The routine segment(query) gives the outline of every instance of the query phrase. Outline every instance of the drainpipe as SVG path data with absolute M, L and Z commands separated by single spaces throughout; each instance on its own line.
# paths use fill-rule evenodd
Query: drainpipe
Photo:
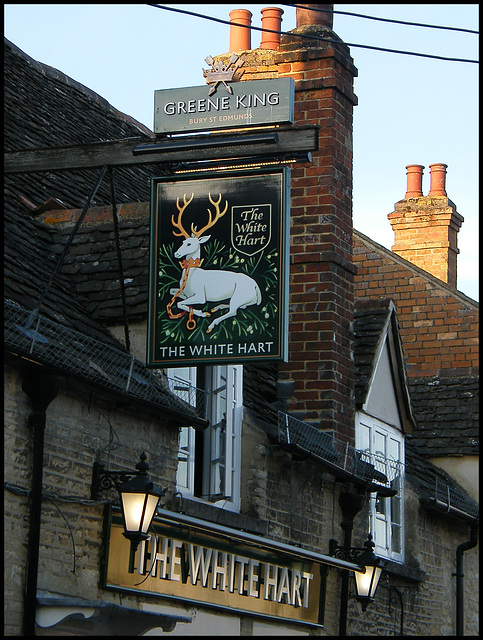
M 470 530 L 470 539 L 467 541 L 459 545 L 456 550 L 456 573 L 454 574 L 456 577 L 456 636 L 464 636 L 464 552 L 471 549 L 477 545 L 477 525 L 471 525 Z
M 23 381 L 22 388 L 29 398 L 32 405 L 33 411 L 28 418 L 28 425 L 33 428 L 33 452 L 31 488 L 29 497 L 30 509 L 26 577 L 24 599 L 23 636 L 35 636 L 36 597 L 38 577 L 38 568 L 41 518 L 43 471 L 44 436 L 46 421 L 46 409 L 58 393 L 58 384 L 55 376 L 49 375 L 41 370 L 27 373 Z
M 343 518 L 341 526 L 344 532 L 344 541 L 343 546 L 347 549 L 351 548 L 354 519 L 366 503 L 366 495 L 359 493 L 352 493 L 346 492 L 339 495 L 339 503 L 341 507 Z M 341 594 L 339 624 L 339 636 L 347 636 L 347 617 L 348 611 L 349 589 L 350 572 L 343 569 L 341 577 Z

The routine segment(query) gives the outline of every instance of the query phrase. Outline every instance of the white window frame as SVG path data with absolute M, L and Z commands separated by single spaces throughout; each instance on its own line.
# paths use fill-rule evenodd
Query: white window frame
M 371 494 L 369 514 L 369 528 L 373 536 L 375 547 L 374 551 L 377 555 L 400 563 L 404 563 L 404 462 L 405 458 L 404 443 L 404 436 L 399 429 L 363 412 L 358 412 L 356 419 L 356 449 L 364 452 L 368 462 L 376 463 L 376 468 L 381 469 L 381 461 L 387 460 L 385 475 L 391 480 L 397 475 L 393 485 L 398 491 L 397 495 L 393 497 L 382 498 L 375 493 Z M 396 468 L 400 470 L 398 474 L 394 473 Z
M 222 365 L 205 368 L 205 386 L 208 393 L 207 414 L 210 425 L 203 433 L 203 453 L 202 460 L 196 458 L 195 446 L 196 432 L 192 427 L 182 427 L 180 434 L 180 447 L 178 459 L 177 489 L 183 496 L 196 500 L 207 501 L 216 506 L 227 510 L 240 511 L 240 495 L 241 433 L 243 405 L 243 365 Z M 196 388 L 197 378 L 197 367 L 167 370 L 170 379 L 176 380 L 174 387 L 191 385 Z M 202 464 L 202 495 L 195 495 L 195 468 L 196 464 Z M 190 394 L 193 398 L 197 394 Z
M 195 451 L 195 429 L 191 427 L 181 427 L 179 436 L 178 447 L 177 489 L 183 496 L 188 497 L 194 496 Z M 195 391 L 197 384 L 197 369 L 194 367 L 171 368 L 167 371 L 170 389 L 184 400 L 189 402 L 196 397 Z M 183 474 L 179 473 L 182 467 Z

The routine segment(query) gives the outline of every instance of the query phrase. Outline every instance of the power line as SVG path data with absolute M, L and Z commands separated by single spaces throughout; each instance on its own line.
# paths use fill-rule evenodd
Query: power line
M 460 32 L 475 34 L 479 34 L 479 31 L 463 28 L 443 26 L 407 21 L 378 17 L 344 11 L 321 9 L 306 5 L 289 4 L 281 3 L 284 6 L 307 9 L 315 12 L 328 13 L 353 16 L 372 20 L 398 24 L 436 29 L 457 31 Z
M 305 34 L 301 34 L 293 32 L 277 31 L 254 26 L 240 25 L 236 25 L 238 26 L 252 30 L 296 37 L 315 40 L 325 42 L 329 42 L 334 45 L 344 45 L 349 47 L 360 48 L 397 54 L 414 56 L 453 62 L 461 62 L 478 64 L 478 60 L 465 59 L 406 51 L 374 46 L 351 43 L 336 40 L 332 38 L 324 38 L 320 36 Z M 192 16 L 230 26 L 232 23 L 229 21 L 186 10 L 155 4 L 148 4 L 147 6 Z

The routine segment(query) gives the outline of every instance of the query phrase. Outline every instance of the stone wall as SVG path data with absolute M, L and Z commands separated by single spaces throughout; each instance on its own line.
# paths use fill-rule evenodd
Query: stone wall
M 93 464 L 97 457 L 110 470 L 133 469 L 142 451 L 146 451 L 153 481 L 162 487 L 175 487 L 178 431 L 165 419 L 120 408 L 81 384 L 62 382 L 59 393 L 48 408 L 45 435 L 43 489 L 38 588 L 68 596 L 98 599 L 104 503 L 92 504 L 90 492 Z M 4 584 L 5 606 L 5 635 L 22 635 L 23 598 L 26 570 L 28 533 L 30 516 L 27 492 L 31 486 L 33 432 L 26 422 L 32 409 L 28 398 L 22 389 L 22 376 L 18 370 L 7 366 L 5 372 L 5 446 L 4 479 L 7 484 L 5 495 L 5 567 Z M 106 593 L 102 598 L 109 600 L 112 596 Z

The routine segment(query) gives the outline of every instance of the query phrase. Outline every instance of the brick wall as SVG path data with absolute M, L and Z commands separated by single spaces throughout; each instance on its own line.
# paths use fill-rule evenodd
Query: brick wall
M 319 150 L 313 153 L 313 163 L 293 169 L 292 175 L 291 212 L 290 363 L 281 366 L 281 371 L 295 381 L 295 402 L 290 411 L 302 420 L 315 423 L 323 429 L 333 429 L 341 439 L 353 439 L 354 375 L 351 353 L 353 332 L 352 208 L 352 128 L 353 108 L 357 101 L 353 92 L 353 80 L 357 73 L 346 45 L 335 48 L 328 44 L 291 36 L 283 36 L 277 57 L 280 77 L 289 75 L 295 79 L 295 124 L 313 124 L 319 126 Z M 327 37 L 327 30 L 319 26 L 299 27 L 295 32 Z
M 287 35 L 282 37 L 279 51 L 259 50 L 244 52 L 242 81 L 291 76 L 295 82 L 295 125 L 310 124 L 319 126 L 319 150 L 313 153 L 313 163 L 292 168 L 290 214 L 291 218 L 290 277 L 289 362 L 279 366 L 281 378 L 294 381 L 294 392 L 289 409 L 294 416 L 324 429 L 336 431 L 339 438 L 354 441 L 354 376 L 352 354 L 353 318 L 352 215 L 352 112 L 357 100 L 353 92 L 353 79 L 357 74 L 347 47 L 341 43 L 336 47 L 329 43 Z M 292 33 L 327 36 L 328 30 L 318 24 L 295 29 Z
M 478 323 L 478 304 L 426 273 L 357 232 L 354 239 L 354 261 L 358 271 L 355 280 L 355 297 L 383 298 L 391 297 L 396 305 L 408 376 L 465 375 L 477 372 L 479 364 Z

